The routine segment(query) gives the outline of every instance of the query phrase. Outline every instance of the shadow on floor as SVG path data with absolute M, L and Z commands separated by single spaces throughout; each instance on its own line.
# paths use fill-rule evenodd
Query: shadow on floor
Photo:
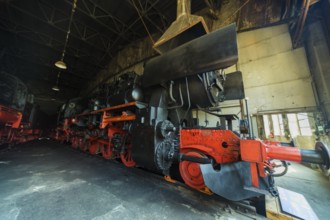
M 251 219 L 249 214 L 241 214 L 230 208 L 218 196 L 208 196 L 187 188 L 182 185 L 171 184 L 163 180 L 160 176 L 135 168 L 127 168 L 115 161 L 109 161 L 74 150 L 68 146 L 59 144 L 55 142 L 43 140 L 18 145 L 8 150 L 0 150 L 0 219 L 31 219 L 36 220 L 43 219 L 93 219 L 97 220 L 106 219 L 118 219 L 122 220 L 129 219 Z

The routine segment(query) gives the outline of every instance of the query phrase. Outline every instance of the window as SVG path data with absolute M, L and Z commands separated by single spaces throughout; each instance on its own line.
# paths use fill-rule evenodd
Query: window
M 263 115 L 264 127 L 266 137 L 269 137 L 270 135 L 270 124 L 269 120 L 268 115 Z
M 306 136 L 312 136 L 313 134 L 310 124 L 309 120 L 309 116 L 308 113 L 291 113 L 289 114 L 279 114 L 263 115 L 264 127 L 266 137 L 268 137 L 272 134 L 278 136 L 285 136 L 289 131 L 291 138 L 293 138 L 299 135 Z M 285 128 L 284 122 L 284 118 L 287 118 L 287 125 Z
M 300 130 L 300 134 L 306 136 L 311 136 L 312 134 L 312 130 L 311 130 L 309 122 L 307 113 L 298 113 L 297 116 L 299 126 Z
M 274 135 L 281 136 L 285 135 L 284 134 L 284 132 L 283 119 L 281 114 L 273 114 L 275 115 L 271 115 L 273 124 L 273 127 Z
M 288 123 L 291 137 L 295 137 L 299 135 L 300 135 L 299 126 L 297 119 L 297 114 L 287 114 L 288 119 Z

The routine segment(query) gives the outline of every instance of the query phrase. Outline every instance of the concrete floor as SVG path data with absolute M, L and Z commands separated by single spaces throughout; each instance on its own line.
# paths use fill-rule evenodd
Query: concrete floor
M 320 220 L 330 220 L 330 183 L 329 179 L 320 172 L 312 169 L 303 165 L 295 163 L 291 163 L 289 167 L 288 172 L 285 176 L 276 178 L 275 177 L 276 185 L 304 195 L 306 199 Z
M 104 160 L 103 158 L 94 157 L 76 151 L 67 146 L 50 141 L 38 141 L 16 146 L 10 149 L 0 149 L 0 219 L 31 219 L 35 220 L 66 219 L 93 219 L 97 220 L 108 219 L 243 219 L 261 219 L 253 211 L 246 213 L 234 210 L 234 204 L 228 205 L 217 196 L 208 196 L 190 189 L 180 184 L 172 184 L 165 181 L 160 176 L 135 168 L 127 168 L 117 162 Z M 298 164 L 292 164 L 286 177 L 276 178 L 277 185 L 304 194 L 306 198 L 320 219 L 329 219 L 330 195 L 330 183 L 317 172 Z
M 187 188 L 180 184 L 172 184 L 165 181 L 160 176 L 135 168 L 127 168 L 115 161 L 109 161 L 74 150 L 68 146 L 49 141 L 39 141 L 15 146 L 11 149 L 0 151 L 0 220 L 13 219 L 49 220 L 54 219 L 91 219 L 95 220 L 110 219 L 194 219 L 247 219 L 256 218 L 255 212 L 241 214 L 233 210 L 234 203 L 228 207 L 218 196 L 208 196 Z

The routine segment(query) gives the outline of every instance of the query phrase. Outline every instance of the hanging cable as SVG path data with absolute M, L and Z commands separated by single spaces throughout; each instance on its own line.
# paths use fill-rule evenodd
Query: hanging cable
M 225 24 L 229 21 L 229 19 L 243 8 L 250 0 L 248 0 L 241 6 L 231 15 L 222 23 Z
M 66 53 L 66 48 L 68 43 L 69 37 L 71 31 L 71 27 L 74 13 L 75 13 L 75 10 L 77 6 L 77 0 L 73 0 L 73 6 L 71 12 L 69 23 L 68 30 L 66 35 L 64 47 L 62 55 L 62 59 L 64 59 L 65 51 Z
M 64 61 L 64 59 L 68 42 L 71 29 L 72 22 L 73 20 L 73 16 L 75 12 L 75 10 L 77 6 L 77 0 L 73 0 L 71 14 L 70 14 L 68 30 L 66 34 L 64 45 L 63 51 L 61 56 L 61 60 L 56 62 L 55 65 L 57 67 L 61 69 L 67 69 L 67 67 Z
M 155 43 L 146 25 L 142 17 L 142 15 L 141 15 L 139 10 L 136 5 L 134 0 L 132 0 L 134 6 L 140 18 L 140 19 L 142 22 L 147 32 L 149 37 L 152 42 L 153 45 Z

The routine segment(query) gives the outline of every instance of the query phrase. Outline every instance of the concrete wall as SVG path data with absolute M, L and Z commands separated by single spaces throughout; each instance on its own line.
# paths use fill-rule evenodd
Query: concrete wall
M 291 40 L 287 25 L 283 25 L 275 26 L 242 33 L 238 34 L 239 58 L 238 65 L 228 68 L 227 73 L 236 69 L 242 70 L 246 97 L 249 97 L 249 107 L 251 114 L 275 112 L 304 111 L 315 109 L 316 105 L 313 90 L 311 84 L 311 77 L 307 60 L 304 48 L 292 49 Z
M 264 28 L 238 34 L 238 42 L 239 60 L 238 64 L 227 69 L 226 72 L 229 73 L 238 70 L 242 71 L 246 97 L 250 98 L 248 99 L 249 114 L 259 114 L 277 112 L 291 112 L 315 110 L 316 103 L 311 83 L 311 77 L 307 60 L 304 48 L 292 49 L 291 40 L 287 24 Z M 245 117 L 245 106 L 241 107 L 239 101 L 228 101 L 221 103 L 222 110 L 221 114 L 238 114 L 239 118 Z M 208 127 L 213 127 L 219 119 L 217 117 L 209 115 L 199 111 L 198 118 L 199 116 L 200 125 L 205 126 L 205 120 L 209 121 Z M 252 116 L 252 121 L 255 135 L 257 135 L 257 127 L 256 118 Z M 239 130 L 239 120 L 233 123 L 233 130 Z

